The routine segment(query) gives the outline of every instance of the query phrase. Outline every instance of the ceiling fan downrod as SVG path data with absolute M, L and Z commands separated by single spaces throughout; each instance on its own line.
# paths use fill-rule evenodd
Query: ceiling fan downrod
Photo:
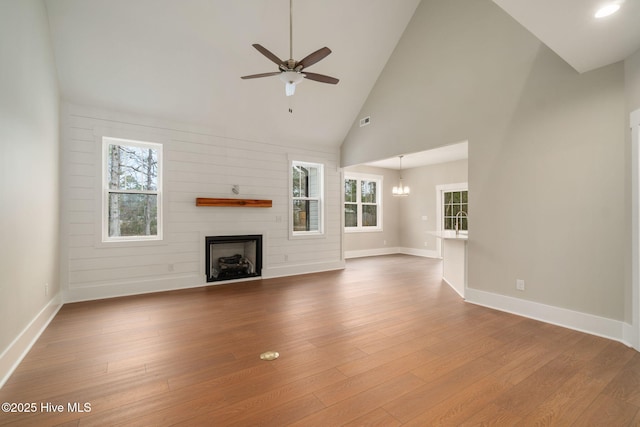
M 290 57 L 289 62 L 290 68 L 294 68 L 291 65 L 291 61 L 293 61 L 293 49 L 292 45 L 293 41 L 293 23 L 292 12 L 293 8 L 292 6 L 293 0 L 290 0 L 290 53 Z

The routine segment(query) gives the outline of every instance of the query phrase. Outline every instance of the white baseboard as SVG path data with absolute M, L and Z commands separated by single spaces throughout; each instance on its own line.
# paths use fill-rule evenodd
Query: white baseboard
M 620 341 L 626 344 L 628 343 L 635 349 L 640 351 L 640 343 L 638 342 L 638 338 L 632 325 L 623 322 L 623 326 L 622 335 L 623 339 L 624 340 Z
M 432 250 L 411 248 L 399 247 L 399 253 L 403 254 L 423 257 L 430 258 L 441 258 L 438 252 L 434 250 Z
M 454 285 L 449 282 L 446 278 L 442 277 L 443 282 L 445 283 L 455 292 L 462 298 L 464 299 L 465 298 L 464 294 L 459 291 Z
M 110 282 L 95 286 L 87 287 L 77 287 L 65 290 L 63 297 L 65 303 L 87 301 L 142 294 L 191 288 L 210 285 L 201 276 L 193 274 L 174 276 L 166 278 L 157 278 L 141 279 L 133 281 Z
M 361 250 L 345 251 L 345 259 L 364 257 L 398 254 L 402 254 L 432 258 L 440 258 L 439 254 L 434 250 L 427 250 L 403 247 L 384 247 L 378 248 Z
M 88 301 L 159 292 L 226 284 L 255 280 L 304 274 L 341 269 L 345 268 L 345 261 L 330 262 L 312 263 L 296 265 L 288 265 L 280 267 L 262 268 L 262 277 L 215 282 L 206 282 L 206 277 L 194 274 L 175 276 L 164 278 L 154 278 L 131 281 L 111 282 L 89 287 L 75 287 L 64 291 L 64 303 Z
M 381 248 L 367 249 L 363 250 L 359 250 L 345 251 L 344 255 L 346 260 L 347 259 L 365 257 L 374 256 L 378 256 L 396 254 L 401 253 L 399 247 L 383 247 Z
M 15 339 L 14 339 L 0 356 L 0 388 L 4 387 L 3 386 L 26 355 L 46 328 L 62 306 L 61 295 L 60 292 L 49 301 L 49 302 L 31 321 Z
M 344 269 L 345 267 L 345 262 L 342 260 L 330 262 L 310 263 L 295 265 L 287 265 L 275 267 L 265 268 L 262 269 L 262 278 L 264 279 L 291 276 L 313 273 Z
M 470 288 L 465 288 L 465 301 L 471 303 L 529 318 L 605 338 L 617 341 L 630 346 L 631 326 L 622 321 L 615 320 L 544 304 Z

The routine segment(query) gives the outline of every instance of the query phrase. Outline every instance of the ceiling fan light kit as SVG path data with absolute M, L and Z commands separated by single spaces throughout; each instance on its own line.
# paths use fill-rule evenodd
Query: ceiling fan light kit
M 274 76 L 278 75 L 281 81 L 285 82 L 285 92 L 286 96 L 292 96 L 295 92 L 295 88 L 304 78 L 322 83 L 333 84 L 337 84 L 340 80 L 333 77 L 315 73 L 305 72 L 303 74 L 303 69 L 312 65 L 323 59 L 332 52 L 328 47 L 324 47 L 308 55 L 300 61 L 293 60 L 293 35 L 292 0 L 290 0 L 290 59 L 286 60 L 282 60 L 270 51 L 259 44 L 252 44 L 253 47 L 278 66 L 279 71 L 242 76 L 241 79 L 250 79 Z
M 285 83 L 285 90 L 286 96 L 291 96 L 295 93 L 295 89 L 296 85 L 300 83 L 304 79 L 305 75 L 299 72 L 291 71 L 280 72 L 279 79 Z

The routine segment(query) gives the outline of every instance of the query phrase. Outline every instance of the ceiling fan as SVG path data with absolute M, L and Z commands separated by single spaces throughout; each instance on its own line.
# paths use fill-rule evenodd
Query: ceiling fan
M 278 71 L 242 76 L 241 79 L 249 79 L 267 77 L 279 75 L 280 79 L 285 83 L 285 92 L 288 97 L 294 94 L 296 85 L 301 82 L 304 78 L 322 83 L 337 84 L 339 79 L 325 75 L 304 71 L 303 70 L 318 62 L 323 59 L 332 52 L 328 47 L 324 47 L 308 55 L 299 61 L 293 59 L 293 46 L 292 0 L 290 0 L 290 59 L 286 60 L 282 60 L 260 44 L 252 44 L 253 47 L 278 66 Z

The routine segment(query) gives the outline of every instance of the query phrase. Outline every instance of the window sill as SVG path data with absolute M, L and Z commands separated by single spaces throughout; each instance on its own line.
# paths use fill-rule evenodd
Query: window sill
M 307 232 L 303 233 L 297 232 L 293 232 L 295 233 L 290 234 L 289 238 L 292 240 L 303 239 L 310 239 L 325 238 L 325 234 L 320 232 Z
M 95 247 L 100 248 L 113 248 L 136 247 L 146 247 L 167 245 L 169 243 L 164 239 L 150 239 L 146 240 L 120 240 L 100 241 L 96 242 Z
M 344 230 L 345 233 L 368 233 L 383 232 L 383 228 L 349 228 L 345 227 Z

